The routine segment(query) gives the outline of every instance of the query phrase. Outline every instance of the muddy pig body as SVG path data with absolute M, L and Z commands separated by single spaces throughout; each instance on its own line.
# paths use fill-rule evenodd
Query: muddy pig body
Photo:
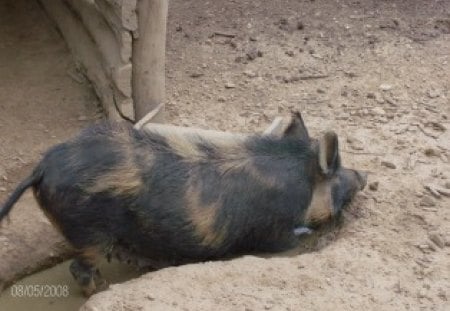
M 258 135 L 234 136 L 212 139 L 193 134 L 188 135 L 136 130 L 126 125 L 107 123 L 96 125 L 83 131 L 78 137 L 54 147 L 47 152 L 30 177 L 22 182 L 0 210 L 0 218 L 6 215 L 25 189 L 32 186 L 36 198 L 43 211 L 79 253 L 71 266 L 71 272 L 88 295 L 95 291 L 98 273 L 95 264 L 99 256 L 111 254 L 116 249 L 127 250 L 138 256 L 170 264 L 213 259 L 232 254 L 256 251 L 280 251 L 296 245 L 296 229 L 322 222 L 339 213 L 342 208 L 367 182 L 363 173 L 341 167 L 337 135 L 328 131 L 318 141 L 310 138 L 299 113 L 292 115 L 291 122 L 279 135 L 267 136 Z

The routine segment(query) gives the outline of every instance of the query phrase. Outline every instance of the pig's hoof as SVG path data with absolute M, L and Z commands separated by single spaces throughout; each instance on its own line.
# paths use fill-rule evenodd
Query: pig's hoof
M 97 270 L 94 276 L 94 280 L 95 282 L 96 288 L 95 292 L 98 292 L 103 291 L 109 288 L 109 284 L 107 280 L 102 277 L 98 269 Z
M 90 280 L 92 281 L 87 285 L 81 287 L 82 292 L 85 297 L 89 297 L 96 292 L 97 289 L 95 284 L 94 280 Z

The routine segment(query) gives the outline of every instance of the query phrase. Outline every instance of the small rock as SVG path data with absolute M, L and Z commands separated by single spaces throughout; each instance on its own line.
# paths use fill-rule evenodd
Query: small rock
M 445 246 L 445 242 L 441 235 L 440 234 L 436 232 L 433 232 L 428 235 L 429 239 L 440 248 L 444 248 Z
M 278 25 L 279 29 L 290 32 L 292 32 L 297 29 L 298 29 L 298 25 L 296 25 L 285 18 L 281 18 L 278 22 L 274 23 Z
M 297 30 L 303 30 L 304 29 L 304 25 L 302 21 L 297 21 Z
M 381 90 L 385 92 L 391 90 L 392 90 L 393 86 L 389 84 L 384 84 L 384 83 L 380 85 L 379 88 Z
M 379 186 L 379 182 L 378 181 L 374 181 L 374 182 L 369 183 L 369 189 L 373 191 L 377 191 Z
M 425 186 L 424 184 L 424 188 L 428 190 L 434 197 L 439 198 L 441 197 L 441 195 L 437 189 L 438 187 L 434 185 L 430 184 L 426 184 Z
M 286 53 L 285 54 L 290 57 L 293 57 L 295 55 L 294 52 L 295 51 L 289 50 L 284 52 Z
M 241 56 L 237 56 L 235 59 L 235 62 L 238 63 L 247 63 L 247 59 L 245 57 Z
M 440 155 L 440 151 L 436 149 L 429 147 L 424 150 L 424 154 L 429 157 L 439 157 Z
M 359 140 L 354 137 L 349 136 L 348 138 L 347 136 L 347 142 L 348 142 L 350 147 L 355 150 L 363 150 L 364 148 L 363 143 Z
M 367 98 L 371 99 L 375 99 L 375 93 L 371 92 L 370 92 L 368 93 L 367 94 Z
M 444 289 L 440 288 L 438 292 L 438 298 L 439 296 L 442 300 L 446 301 L 448 300 L 446 291 Z
M 450 189 L 450 181 L 447 181 L 444 185 L 445 188 Z
M 427 241 L 427 246 L 428 244 L 429 249 L 435 252 L 437 251 L 437 247 L 436 246 L 433 242 L 429 241 Z
M 200 77 L 204 75 L 204 73 L 200 72 L 193 72 L 189 75 L 191 76 L 189 77 L 196 78 Z
M 0 192 L 5 192 L 8 190 L 4 187 L 0 187 Z
M 219 96 L 217 100 L 219 101 L 217 102 L 225 102 L 226 101 L 225 97 L 221 96 Z
M 375 95 L 375 101 L 380 104 L 383 104 L 385 101 L 383 97 L 380 93 L 376 92 Z
M 396 169 L 396 165 L 394 163 L 387 161 L 381 161 L 381 165 L 391 169 Z
M 432 122 L 428 122 L 424 125 L 430 127 L 437 131 L 444 132 L 447 130 L 445 126 L 442 124 L 438 122 L 436 122 L 430 121 Z
M 254 72 L 250 70 L 246 70 L 242 73 L 244 73 L 244 75 L 250 78 L 253 78 L 257 76 L 258 75 Z
M 434 207 L 436 205 L 434 201 L 430 196 L 426 195 L 427 196 L 423 196 L 419 203 L 420 206 L 425 207 Z
M 234 49 L 237 49 L 238 45 L 238 43 L 234 40 L 229 40 L 228 42 L 230 46 Z
M 175 29 L 177 32 L 181 32 L 182 30 L 182 26 L 181 25 L 177 25 Z
M 145 297 L 145 298 L 151 301 L 155 301 L 155 298 L 154 297 L 150 295 L 143 296 Z
M 228 89 L 236 88 L 236 85 L 235 84 L 231 82 L 227 82 L 225 85 L 225 88 Z
M 80 121 L 86 121 L 88 118 L 87 117 L 82 115 L 83 116 L 79 116 L 77 120 Z
M 425 250 L 429 250 L 429 245 L 427 244 L 421 244 L 417 245 L 418 248 L 423 251 Z
M 418 298 L 427 298 L 427 294 L 425 289 L 421 289 L 420 291 L 419 289 L 418 295 L 417 293 Z
M 428 90 L 427 94 L 429 98 L 434 99 L 432 98 L 436 98 L 440 96 L 440 92 L 438 90 L 434 90 L 434 89 L 432 90 Z
M 262 51 L 259 50 L 255 48 L 251 48 L 246 54 L 247 58 L 251 61 L 256 59 L 258 57 L 262 57 L 263 55 Z
M 374 107 L 372 110 L 373 113 L 379 115 L 385 115 L 386 113 L 384 109 L 380 107 Z
M 386 116 L 388 119 L 394 119 L 395 118 L 395 114 L 393 113 L 387 113 Z

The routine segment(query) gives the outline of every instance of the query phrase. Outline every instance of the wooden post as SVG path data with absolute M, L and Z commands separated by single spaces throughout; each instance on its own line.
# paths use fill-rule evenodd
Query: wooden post
M 137 7 L 137 13 L 138 23 L 137 38 L 133 39 L 132 64 L 132 89 L 136 120 L 139 120 L 152 110 L 163 104 L 162 108 L 159 112 L 152 120 L 155 122 L 164 122 L 165 82 L 165 59 L 166 29 L 168 6 L 168 0 L 138 0 Z

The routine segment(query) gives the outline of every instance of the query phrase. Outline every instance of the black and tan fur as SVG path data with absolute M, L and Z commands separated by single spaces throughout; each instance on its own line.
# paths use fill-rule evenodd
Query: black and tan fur
M 282 134 L 275 136 L 245 136 L 210 139 L 197 135 L 177 133 L 163 135 L 153 131 L 138 131 L 126 125 L 106 123 L 89 128 L 73 139 L 50 149 L 28 179 L 22 182 L 0 210 L 0 219 L 6 215 L 27 187 L 33 187 L 37 201 L 71 244 L 79 251 L 79 255 L 72 265 L 71 271 L 87 295 L 96 290 L 95 280 L 98 274 L 95 264 L 99 255 L 111 253 L 115 248 L 128 250 L 138 256 L 174 264 L 212 259 L 237 253 L 257 251 L 278 251 L 294 246 L 297 240 L 294 234 L 295 228 L 322 222 L 339 213 L 342 207 L 365 183 L 364 176 L 356 171 L 344 169 L 340 164 L 336 135 L 330 131 L 317 141 L 311 139 L 298 112 Z

